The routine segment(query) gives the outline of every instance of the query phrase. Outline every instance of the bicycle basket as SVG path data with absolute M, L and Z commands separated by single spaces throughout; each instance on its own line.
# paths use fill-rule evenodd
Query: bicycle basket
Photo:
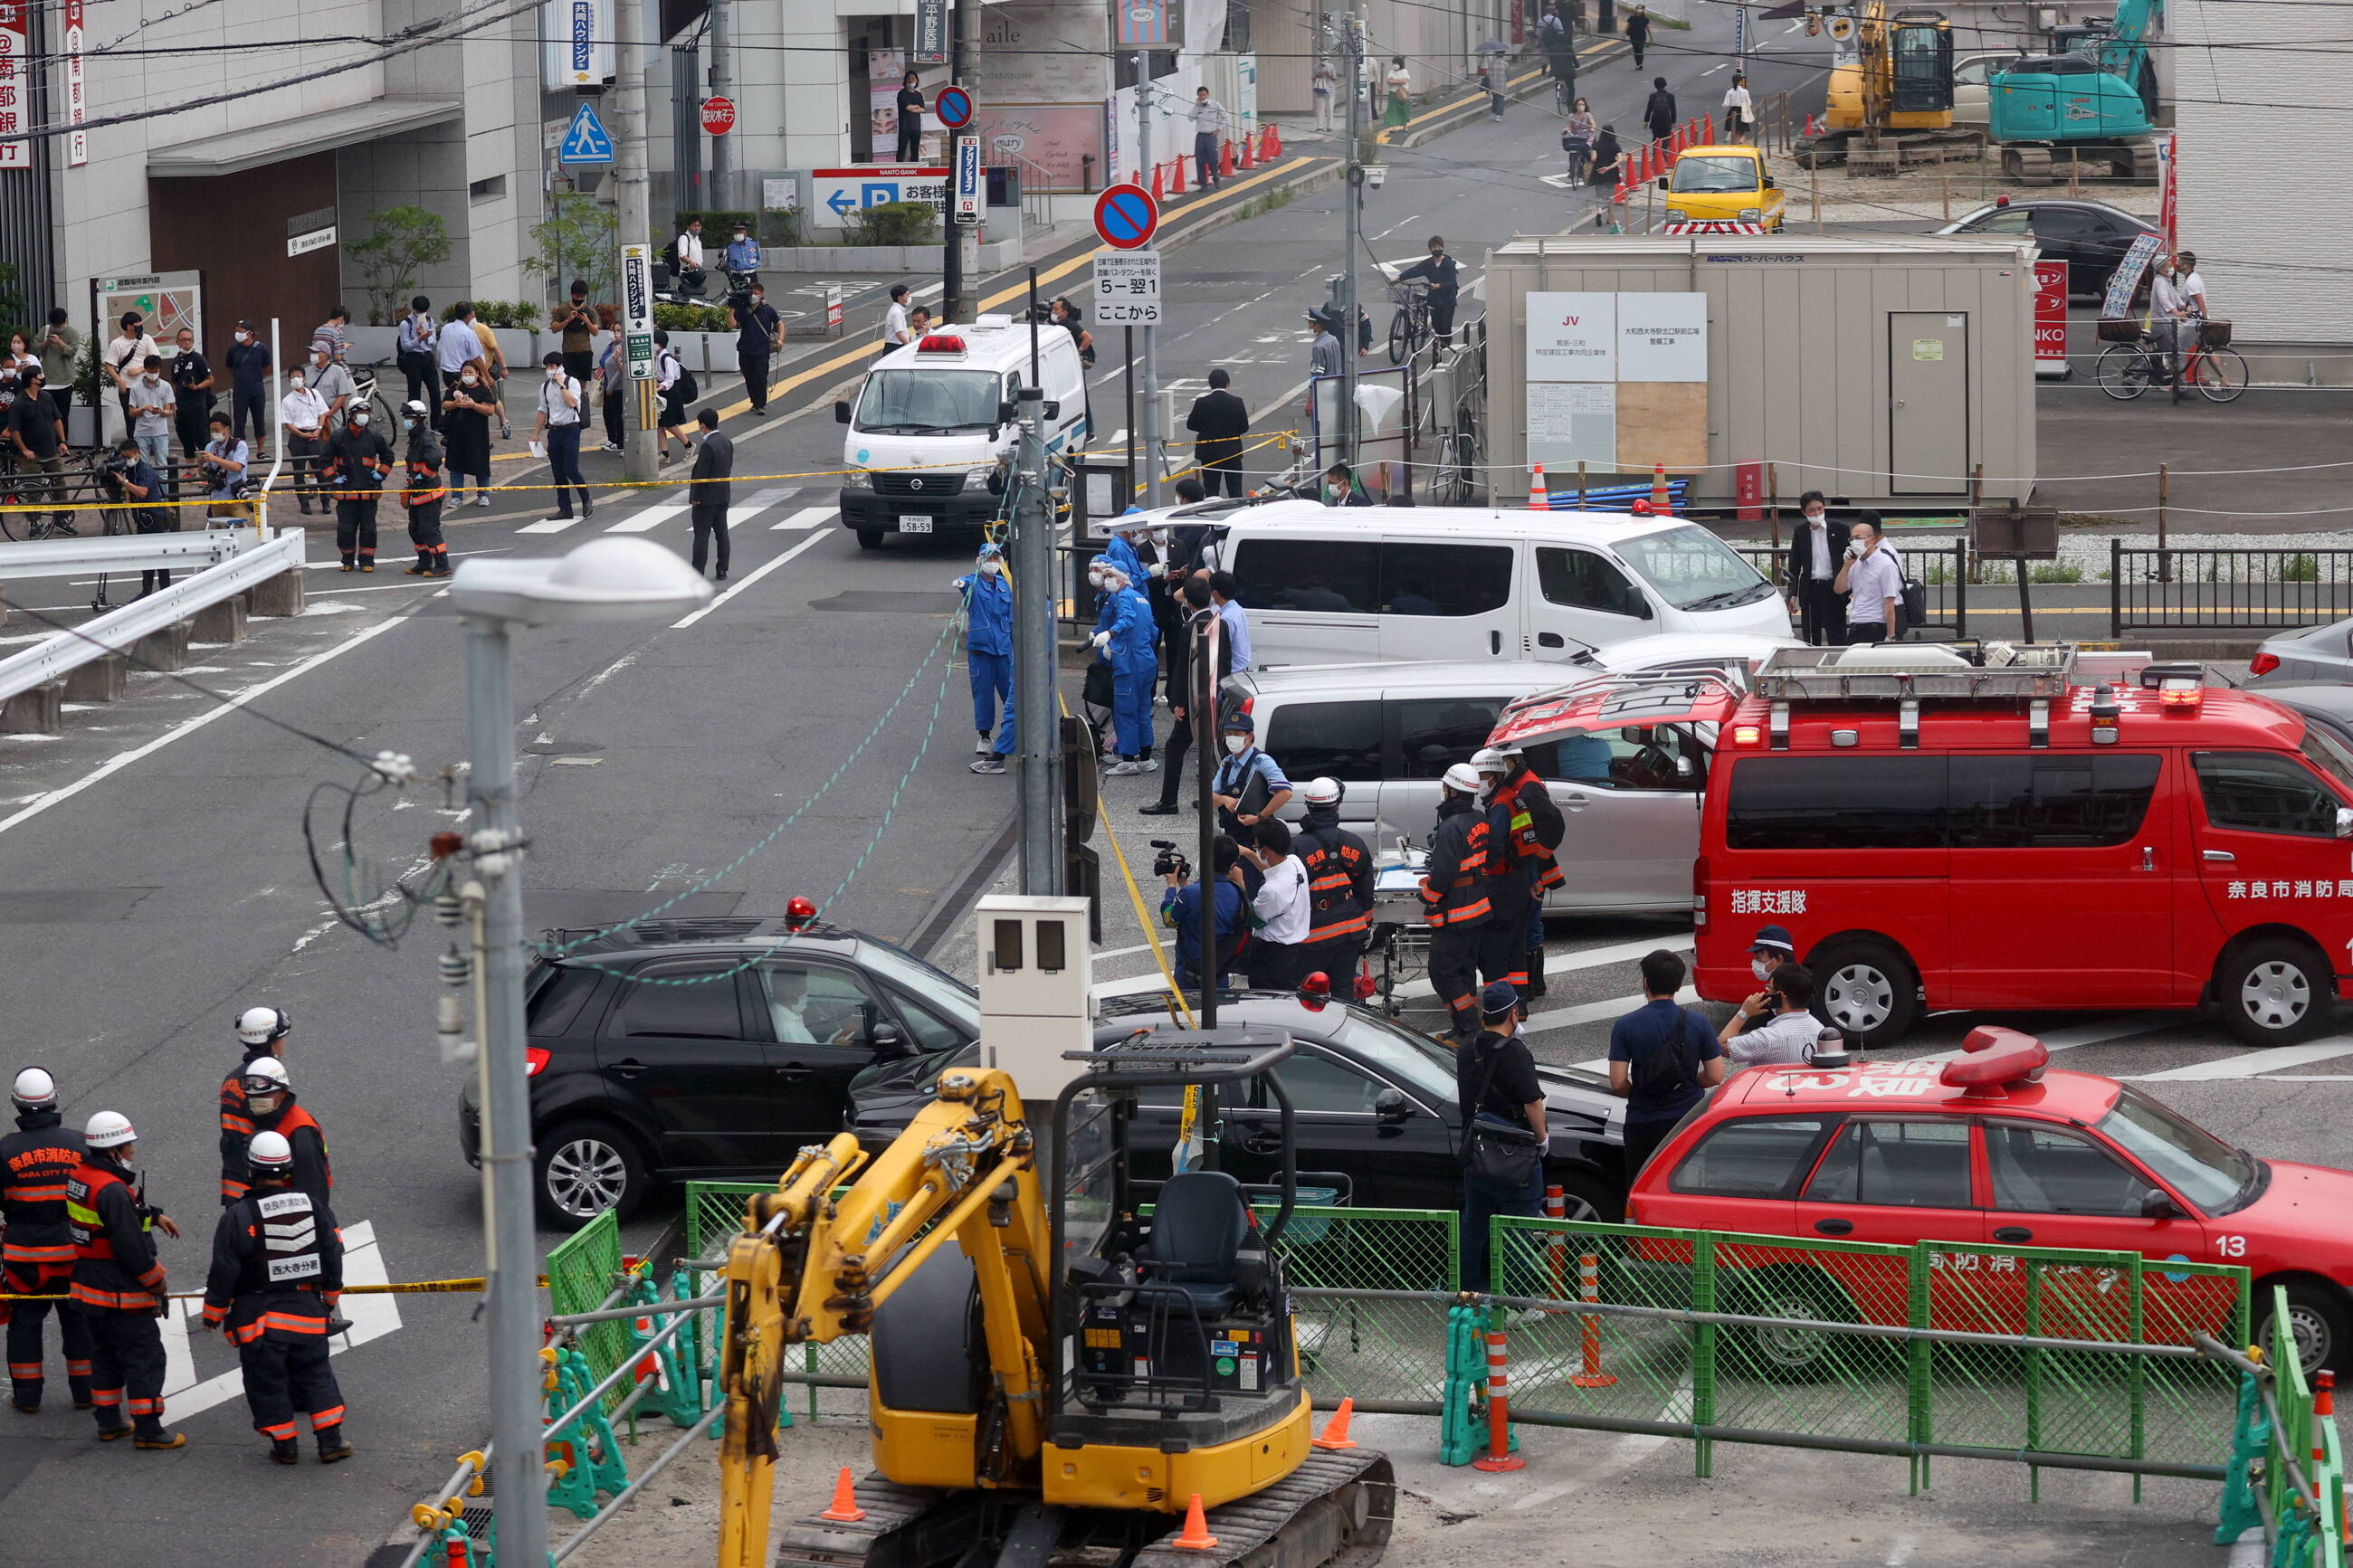
M 2105 342 L 2137 342 L 2143 337 L 2143 326 L 2138 318 L 2101 318 L 2096 321 L 2097 340 Z
M 2201 322 L 2201 343 L 2207 348 L 2221 348 L 2231 345 L 2233 326 L 2230 321 L 2208 319 Z

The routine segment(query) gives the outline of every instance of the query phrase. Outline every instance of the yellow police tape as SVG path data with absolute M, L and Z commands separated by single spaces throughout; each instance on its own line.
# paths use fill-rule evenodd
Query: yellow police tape
M 484 1277 L 407 1282 L 349 1285 L 341 1288 L 340 1295 L 381 1295 L 480 1292 L 487 1288 L 488 1281 Z M 0 1293 L 0 1302 L 25 1300 L 58 1301 L 63 1291 L 54 1294 L 31 1294 Z M 205 1291 L 170 1292 L 163 1300 L 203 1300 Z M 547 1276 L 538 1276 L 538 1284 L 543 1287 L 548 1284 Z

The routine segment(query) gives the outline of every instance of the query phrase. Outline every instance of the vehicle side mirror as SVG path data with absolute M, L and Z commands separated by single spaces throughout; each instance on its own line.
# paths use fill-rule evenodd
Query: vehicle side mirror
M 1662 174 L 1655 177 L 1654 183 L 1657 188 L 1662 191 L 1667 190 L 1670 185 L 1670 176 Z
M 2186 1217 L 2182 1211 L 2170 1196 L 2162 1191 L 2151 1188 L 2143 1194 L 2140 1210 L 2143 1217 L 2154 1220 L 2162 1220 Z
M 851 420 L 851 405 L 847 400 L 837 400 L 833 406 L 837 424 L 849 425 Z
M 871 1030 L 870 1038 L 877 1059 L 894 1059 L 912 1055 L 907 1037 L 898 1024 L 885 1020 L 877 1022 Z
M 1679 780 L 1688 782 L 1695 777 L 1696 770 L 1691 758 L 1687 755 L 1679 754 L 1674 758 L 1675 772 Z
M 1763 188 L 1767 190 L 1778 189 L 1778 183 L 1771 175 L 1767 174 L 1763 178 Z
M 1402 1124 L 1411 1117 L 1413 1110 L 1411 1102 L 1401 1091 L 1394 1088 L 1387 1088 L 1377 1096 L 1374 1105 L 1374 1112 L 1377 1122 L 1386 1125 Z
M 999 426 L 1009 426 L 1018 422 L 1018 408 L 1014 403 L 1008 401 L 998 405 L 994 423 Z
M 2341 805 L 2337 808 L 2335 820 L 2334 836 L 2338 838 L 2353 837 L 2353 809 Z

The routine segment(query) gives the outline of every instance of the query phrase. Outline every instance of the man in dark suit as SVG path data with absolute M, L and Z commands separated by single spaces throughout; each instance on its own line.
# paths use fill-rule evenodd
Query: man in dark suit
M 1851 535 L 1848 524 L 1829 521 L 1825 498 L 1820 490 L 1809 490 L 1800 499 L 1801 518 L 1793 533 L 1785 569 L 1784 584 L 1793 615 L 1798 617 L 1801 637 L 1813 646 L 1836 646 L 1845 641 L 1846 621 L 1844 604 L 1833 584 Z
M 1370 507 L 1376 504 L 1370 497 L 1355 487 L 1353 473 L 1345 463 L 1334 464 L 1325 474 L 1325 495 L 1324 504 L 1333 507 Z
M 1196 457 L 1208 497 L 1215 497 L 1221 492 L 1238 499 L 1244 493 L 1241 466 L 1243 437 L 1250 428 L 1250 416 L 1244 402 L 1230 391 L 1230 374 L 1221 367 L 1210 370 L 1207 380 L 1210 390 L 1196 401 L 1187 416 L 1187 428 L 1197 437 Z
M 731 560 L 728 516 L 732 501 L 733 446 L 731 438 L 719 431 L 719 416 L 715 407 L 706 406 L 697 414 L 701 436 L 691 477 L 690 519 L 691 529 L 691 565 L 699 574 L 703 571 L 709 551 L 715 544 L 715 581 L 725 582 Z

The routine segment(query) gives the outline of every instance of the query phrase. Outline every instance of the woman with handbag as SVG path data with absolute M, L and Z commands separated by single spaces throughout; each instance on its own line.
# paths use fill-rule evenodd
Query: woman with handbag
M 1462 1116 L 1463 1197 L 1461 1227 L 1461 1287 L 1467 1290 L 1489 1290 L 1488 1221 L 1496 1215 L 1540 1216 L 1545 1193 L 1543 1157 L 1548 1147 L 1544 1095 L 1528 1046 L 1520 1035 L 1520 998 L 1508 981 L 1490 983 L 1481 994 L 1482 1032 L 1456 1052 L 1457 1095 Z
M 1591 111 L 1587 100 L 1581 97 L 1575 100 L 1573 109 L 1565 122 L 1561 141 L 1562 148 L 1568 155 L 1568 177 L 1573 186 L 1584 182 L 1599 129 L 1597 118 Z

